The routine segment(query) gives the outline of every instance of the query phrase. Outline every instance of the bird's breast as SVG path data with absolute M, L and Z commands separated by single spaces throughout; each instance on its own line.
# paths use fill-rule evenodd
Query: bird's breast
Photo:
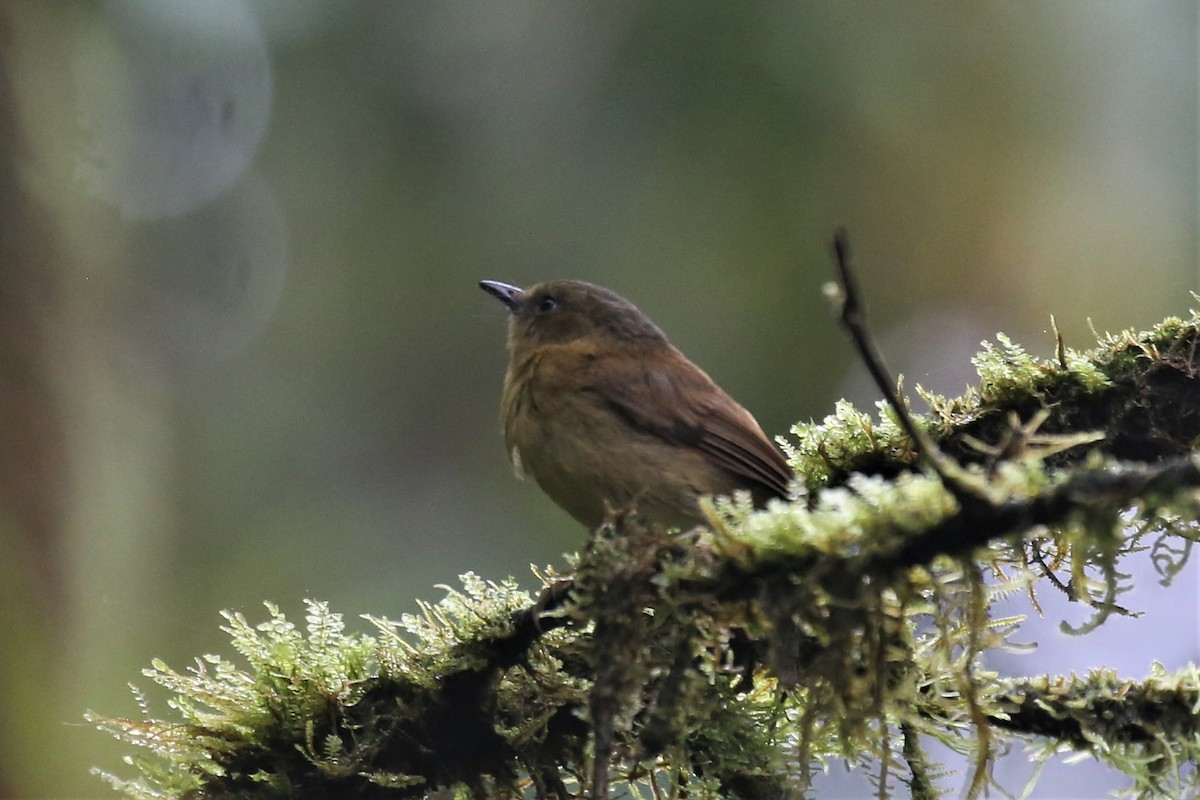
M 527 451 L 537 448 L 556 448 L 555 440 L 565 433 L 577 435 L 586 432 L 594 414 L 594 402 L 586 391 L 593 366 L 599 359 L 592 351 L 579 352 L 547 347 L 528 357 L 512 362 L 507 376 L 502 406 L 505 432 L 510 448 L 517 447 L 525 459 Z
M 504 436 L 514 470 L 534 478 L 544 491 L 576 517 L 594 525 L 602 514 L 602 500 L 607 493 L 601 487 L 611 469 L 612 449 L 619 437 L 612 414 L 588 389 L 595 366 L 603 359 L 594 352 L 560 352 L 553 348 L 544 348 L 537 356 L 520 360 L 510 365 L 502 405 Z

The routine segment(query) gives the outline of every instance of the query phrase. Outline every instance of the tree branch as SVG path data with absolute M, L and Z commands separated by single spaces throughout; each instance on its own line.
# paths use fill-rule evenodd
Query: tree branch
M 307 635 L 295 632 L 276 611 L 262 630 L 231 614 L 229 630 L 246 666 L 210 658 L 183 675 L 159 664 L 147 674 L 174 694 L 175 716 L 137 720 L 90 717 L 103 728 L 150 751 L 139 779 L 109 779 L 132 796 L 245 797 L 415 797 L 456 785 L 478 797 L 578 797 L 618 780 L 687 787 L 692 797 L 779 797 L 804 789 L 809 760 L 859 754 L 911 766 L 910 782 L 929 794 L 931 770 L 915 741 L 952 730 L 945 741 L 991 758 L 986 737 L 963 739 L 959 733 L 980 721 L 997 735 L 1020 733 L 1094 751 L 1147 786 L 1169 786 L 1168 770 L 1152 774 L 1148 759 L 1195 764 L 1195 682 L 1187 673 L 1126 682 L 1104 675 L 1080 684 L 1064 678 L 989 685 L 974 677 L 973 658 L 1004 639 L 979 612 L 978 562 L 1005 572 L 1070 570 L 1067 585 L 1084 600 L 1085 572 L 1114 586 L 1117 561 L 1145 535 L 1191 543 L 1200 471 L 1189 447 L 1200 435 L 1200 399 L 1194 359 L 1197 319 L 1166 321 L 1150 332 L 1109 337 L 1086 355 L 1064 348 L 1052 362 L 1039 361 L 1005 341 L 980 355 L 981 386 L 960 399 L 931 398 L 935 416 L 911 418 L 965 464 L 968 481 L 986 488 L 989 502 L 965 502 L 939 479 L 916 473 L 912 438 L 901 426 L 843 407 L 823 425 L 801 427 L 793 458 L 811 485 L 808 501 L 758 512 L 737 503 L 717 503 L 709 532 L 692 541 L 621 518 L 598 531 L 569 578 L 553 578 L 536 601 L 513 587 L 468 577 L 465 589 L 399 623 L 377 620 L 378 636 L 345 634 L 338 616 L 313 603 Z M 1099 430 L 1105 440 L 1065 451 L 1046 442 Z M 1051 410 L 1041 429 L 1022 428 L 1017 447 L 1010 412 L 1029 420 L 1043 407 Z

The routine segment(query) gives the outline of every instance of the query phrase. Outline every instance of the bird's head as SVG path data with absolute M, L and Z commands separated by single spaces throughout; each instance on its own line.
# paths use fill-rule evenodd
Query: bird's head
M 667 340 L 662 331 L 633 304 L 611 291 L 586 282 L 574 280 L 553 280 L 538 284 L 527 290 L 505 282 L 485 280 L 479 286 L 501 301 L 510 311 L 509 347 L 515 356 L 531 348 L 546 344 L 563 344 L 582 341 L 598 345 L 642 347 L 663 345 Z

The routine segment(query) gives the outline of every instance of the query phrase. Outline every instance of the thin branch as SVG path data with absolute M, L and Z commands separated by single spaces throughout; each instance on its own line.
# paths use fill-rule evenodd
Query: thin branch
M 949 480 L 941 467 L 944 457 L 935 443 L 914 421 L 904 400 L 898 392 L 898 383 L 885 364 L 881 354 L 867 328 L 865 308 L 861 298 L 857 274 L 852 262 L 848 234 L 845 229 L 839 229 L 834 233 L 833 247 L 840 280 L 841 296 L 841 323 L 850 336 L 861 358 L 877 387 L 896 414 L 901 425 L 914 444 L 914 449 L 945 482 Z
M 1200 466 L 1194 458 L 1181 458 L 1158 464 L 1146 465 L 1138 464 L 1076 470 L 1063 482 L 1031 497 L 982 507 L 966 506 L 940 523 L 907 539 L 896 553 L 873 558 L 874 567 L 896 569 L 930 563 L 937 555 L 966 555 L 994 540 L 1039 526 L 1060 524 L 1082 511 L 1100 508 L 1118 509 L 1140 498 L 1159 496 L 1186 488 L 1200 487 Z
M 1032 496 L 993 504 L 966 504 L 936 524 L 907 536 L 893 549 L 866 555 L 853 553 L 841 558 L 828 552 L 798 552 L 793 559 L 778 558 L 751 565 L 730 561 L 713 581 L 715 586 L 699 582 L 688 585 L 695 592 L 713 591 L 723 602 L 758 596 L 765 577 L 801 573 L 805 561 L 820 557 L 825 574 L 839 573 L 848 586 L 868 575 L 889 575 L 912 567 L 928 565 L 940 556 L 966 557 L 993 542 L 1024 533 L 1036 536 L 1038 527 L 1061 525 L 1078 514 L 1101 509 L 1119 509 L 1146 497 L 1167 497 L 1182 490 L 1200 488 L 1200 462 L 1193 458 L 1180 458 L 1157 464 L 1128 464 L 1073 468 L 1062 481 Z
M 852 261 L 848 234 L 845 229 L 837 229 L 833 239 L 833 248 L 840 281 L 841 323 L 850 336 L 861 358 L 877 387 L 895 413 L 900 424 L 913 443 L 913 448 L 923 463 L 931 469 L 961 503 L 991 503 L 985 492 L 967 477 L 959 465 L 943 453 L 930 436 L 916 424 L 898 388 L 899 384 L 886 366 L 873 338 L 867 329 L 865 307 L 862 301 L 856 272 Z
M 920 741 L 920 735 L 911 723 L 901 723 L 900 727 L 903 741 L 902 750 L 903 756 L 910 769 L 909 786 L 913 800 L 936 800 L 939 794 L 937 788 L 932 779 L 931 772 L 928 760 Z
M 1187 739 L 1200 735 L 1200 717 L 1193 712 L 1200 702 L 1200 689 L 1193 679 L 1169 677 L 1153 678 L 1141 681 L 1117 679 L 1113 673 L 1099 671 L 1085 677 L 1016 679 L 1008 681 L 1002 695 L 1005 715 L 989 719 L 994 726 L 1018 733 L 1044 736 L 1065 743 L 1078 750 L 1088 750 L 1099 740 L 1110 746 L 1117 744 L 1147 744 L 1166 736 Z

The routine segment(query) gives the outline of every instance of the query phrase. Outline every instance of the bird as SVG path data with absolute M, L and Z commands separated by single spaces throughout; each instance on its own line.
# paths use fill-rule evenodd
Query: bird
M 706 496 L 727 496 L 744 489 L 759 508 L 772 498 L 788 498 L 793 472 L 783 455 L 765 435 L 755 418 L 670 342 L 664 332 L 630 301 L 607 289 L 580 280 L 550 280 L 526 289 L 499 280 L 482 280 L 478 285 L 505 305 L 508 311 L 508 362 L 501 399 L 502 433 L 517 477 L 530 476 L 555 503 L 588 529 L 595 529 L 616 513 L 634 512 L 650 522 L 681 529 L 707 523 L 699 501 Z

